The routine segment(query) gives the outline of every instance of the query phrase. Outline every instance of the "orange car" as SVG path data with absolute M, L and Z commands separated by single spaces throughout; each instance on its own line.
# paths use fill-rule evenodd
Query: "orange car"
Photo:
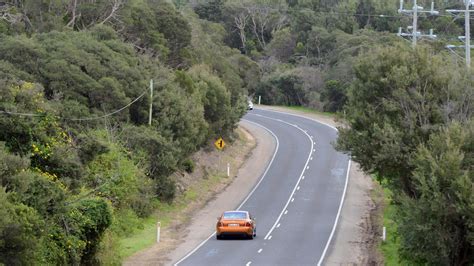
M 248 211 L 225 211 L 218 219 L 216 227 L 216 238 L 219 239 L 226 235 L 246 235 L 249 239 L 253 239 L 256 235 L 256 223 L 254 219 Z

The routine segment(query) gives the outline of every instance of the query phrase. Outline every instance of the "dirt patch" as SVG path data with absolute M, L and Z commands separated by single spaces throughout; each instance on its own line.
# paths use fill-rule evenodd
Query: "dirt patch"
M 209 151 L 200 151 L 192 157 L 196 162 L 195 171 L 191 176 L 181 172 L 174 177 L 177 181 L 179 189 L 184 196 L 190 190 L 196 191 L 196 198 L 190 202 L 184 211 L 176 214 L 171 225 L 162 229 L 161 241 L 148 249 L 135 254 L 125 261 L 123 265 L 170 265 L 184 256 L 205 239 L 214 232 L 216 218 L 222 211 L 235 208 L 251 190 L 267 165 L 260 163 L 269 161 L 274 149 L 275 144 L 272 137 L 265 131 L 250 123 L 242 122 L 239 128 L 239 139 L 232 144 L 228 143 L 223 152 Z M 226 178 L 227 163 L 230 163 L 231 175 Z M 252 133 L 247 132 L 251 129 Z M 256 138 L 252 134 L 257 136 Z

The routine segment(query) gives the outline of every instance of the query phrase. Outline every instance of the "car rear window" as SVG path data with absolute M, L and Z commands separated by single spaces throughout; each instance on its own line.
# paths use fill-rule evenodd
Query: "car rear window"
M 245 219 L 247 218 L 247 214 L 244 212 L 226 212 L 223 214 L 223 218 L 228 219 Z

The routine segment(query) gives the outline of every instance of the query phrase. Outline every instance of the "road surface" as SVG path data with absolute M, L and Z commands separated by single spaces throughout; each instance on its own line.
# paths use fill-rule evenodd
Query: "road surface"
M 252 240 L 234 238 L 222 240 L 216 240 L 215 235 L 211 236 L 174 265 L 313 265 L 324 264 L 324 258 L 328 251 L 329 243 L 333 235 L 347 185 L 349 158 L 345 155 L 336 151 L 332 145 L 337 137 L 337 131 L 333 128 L 310 119 L 283 113 L 254 109 L 243 118 L 268 130 L 276 140 L 277 147 L 266 171 L 245 200 L 241 203 L 236 203 L 235 209 L 249 210 L 257 220 L 257 237 Z

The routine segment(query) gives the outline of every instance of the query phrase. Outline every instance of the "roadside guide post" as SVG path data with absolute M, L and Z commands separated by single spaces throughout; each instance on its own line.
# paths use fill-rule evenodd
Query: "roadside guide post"
M 230 177 L 230 163 L 227 163 L 227 177 Z
M 160 234 L 161 222 L 157 222 L 157 238 L 156 242 L 159 243 L 160 241 Z
M 259 94 L 258 101 L 258 105 L 262 104 L 261 103 L 261 96 Z

